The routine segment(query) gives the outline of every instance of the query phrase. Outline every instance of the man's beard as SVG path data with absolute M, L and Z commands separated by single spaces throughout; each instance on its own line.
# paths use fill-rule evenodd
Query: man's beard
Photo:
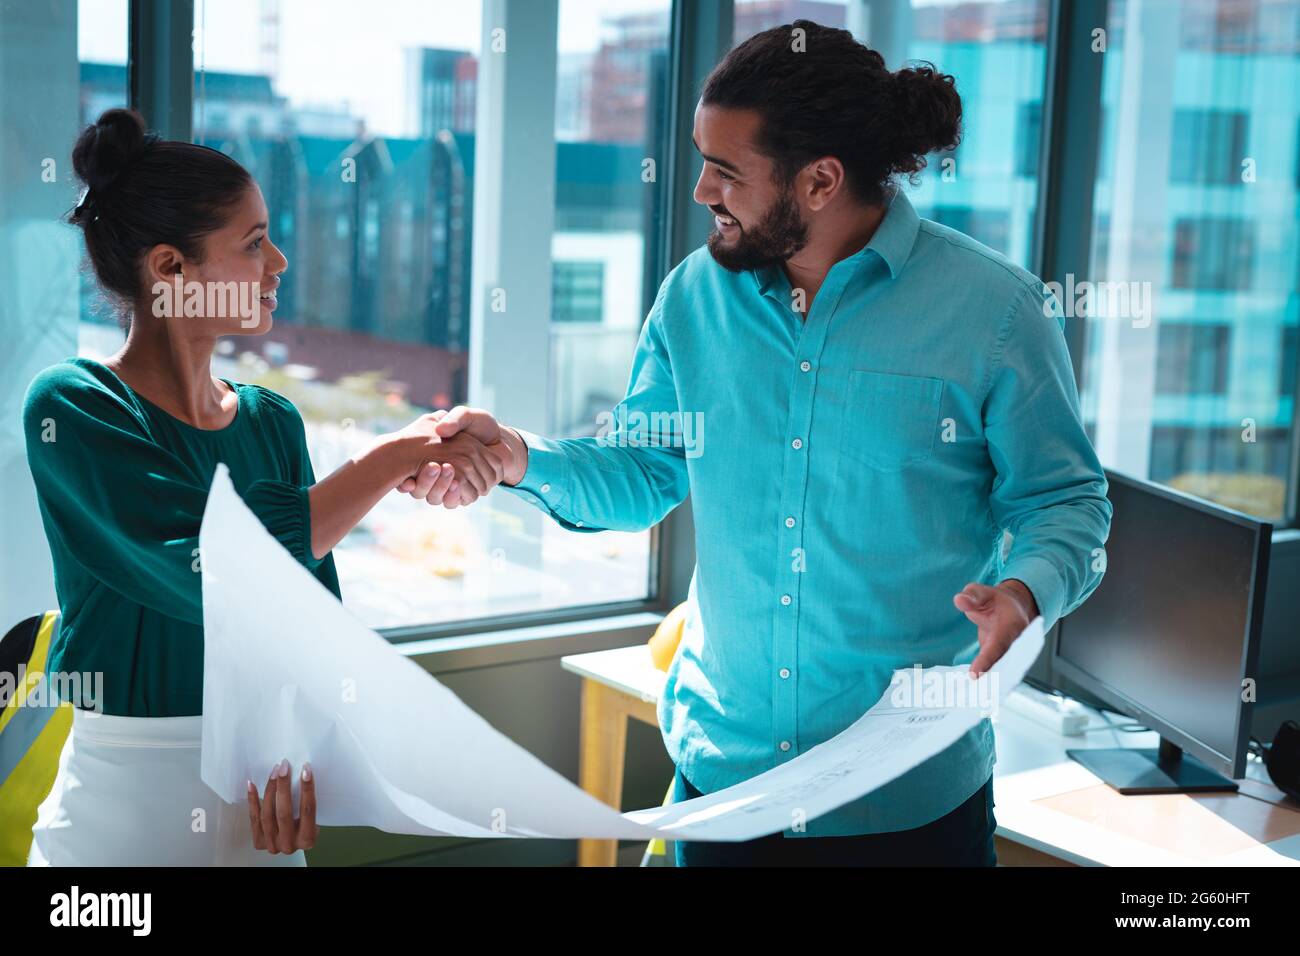
M 794 201 L 793 188 L 784 187 L 767 213 L 760 222 L 748 228 L 742 228 L 736 241 L 731 245 L 726 244 L 716 226 L 709 234 L 707 244 L 710 252 L 719 265 L 733 272 L 750 271 L 783 263 L 807 243 L 807 228 Z

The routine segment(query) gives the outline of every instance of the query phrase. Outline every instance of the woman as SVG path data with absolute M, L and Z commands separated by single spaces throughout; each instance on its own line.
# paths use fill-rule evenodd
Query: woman
M 81 134 L 73 153 L 74 169 L 87 188 L 69 219 L 81 229 L 98 282 L 130 322 L 125 345 L 104 363 L 74 357 L 45 370 L 30 384 L 23 411 L 28 457 L 52 554 L 62 623 L 49 660 L 50 672 L 102 673 L 102 699 L 79 701 L 53 790 L 38 812 L 29 864 L 305 865 L 302 851 L 315 840 L 314 785 L 304 766 L 300 819 L 293 818 L 287 762 L 272 768 L 262 800 L 250 780 L 248 812 L 225 805 L 201 782 L 199 771 L 203 649 L 199 530 L 214 466 L 224 461 L 237 490 L 272 535 L 326 587 L 340 593 L 331 549 L 385 495 L 409 478 L 433 485 L 432 498 L 466 505 L 501 479 L 501 456 L 475 439 L 440 441 L 433 431 L 439 412 L 379 438 L 322 481 L 313 476 L 302 420 L 291 402 L 267 389 L 214 377 L 210 363 L 218 336 L 263 334 L 270 328 L 285 257 L 267 235 L 268 213 L 260 190 L 242 165 L 216 150 L 148 135 L 138 113 L 110 109 Z M 246 308 L 230 308 L 240 297 L 174 295 L 194 289 L 243 292 Z

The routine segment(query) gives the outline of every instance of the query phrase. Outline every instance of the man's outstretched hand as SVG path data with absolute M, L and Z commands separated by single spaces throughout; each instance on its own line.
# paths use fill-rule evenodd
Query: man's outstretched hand
M 440 417 L 434 429 L 438 438 L 447 441 L 462 433 L 482 444 L 500 463 L 503 471 L 502 484 L 513 485 L 521 480 L 527 467 L 527 447 L 517 432 L 507 426 L 502 427 L 490 413 L 482 409 L 459 406 L 446 413 L 434 413 Z M 414 476 L 403 481 L 398 490 L 434 504 L 440 503 L 453 508 L 462 502 L 458 493 L 460 486 L 459 476 L 448 476 L 447 470 L 431 461 Z
M 468 433 L 457 434 L 450 438 L 444 438 L 435 431 L 436 427 L 447 413 L 440 411 L 421 416 L 404 428 L 390 436 L 390 445 L 406 456 L 414 457 L 408 476 L 396 487 L 413 492 L 418 489 L 429 504 L 442 504 L 450 508 L 470 504 L 500 482 L 505 474 L 501 455 Z
M 954 603 L 978 629 L 979 653 L 970 666 L 971 677 L 977 677 L 985 672 L 1004 655 L 1014 641 L 1039 613 L 1036 601 L 1026 585 L 1015 579 L 1008 579 L 993 587 L 972 583 L 954 596 Z

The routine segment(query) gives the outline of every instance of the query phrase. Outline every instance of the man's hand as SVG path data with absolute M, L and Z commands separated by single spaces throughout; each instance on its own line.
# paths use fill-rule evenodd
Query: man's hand
M 445 440 L 463 432 L 472 436 L 498 453 L 501 457 L 504 469 L 503 484 L 514 486 L 522 479 L 527 468 L 528 456 L 527 446 L 517 432 L 508 426 L 501 426 L 492 414 L 482 409 L 457 406 L 438 422 L 435 430 Z
M 492 414 L 486 410 L 464 406 L 457 406 L 441 417 L 435 429 L 442 438 L 447 439 L 461 432 L 468 433 L 486 445 L 501 441 L 501 427 Z
M 521 480 L 527 467 L 527 448 L 518 433 L 508 427 L 500 426 L 490 413 L 481 409 L 458 406 L 450 412 L 434 412 L 437 419 L 433 432 L 446 442 L 469 439 L 483 445 L 488 454 L 494 457 L 502 473 L 501 482 L 512 486 Z M 430 462 L 419 472 L 399 485 L 398 490 L 426 500 L 431 504 L 443 504 L 448 507 L 470 503 L 463 499 L 459 481 L 454 477 L 449 480 L 445 469 L 440 470 L 437 463 Z
M 969 667 L 972 678 L 980 676 L 999 660 L 1018 636 L 1039 613 L 1036 601 L 1026 585 L 1015 579 L 1008 579 L 993 587 L 972 583 L 954 596 L 954 603 L 978 628 L 979 653 Z
M 397 433 L 397 438 L 417 458 L 411 474 L 398 485 L 398 489 L 451 508 L 471 503 L 501 481 L 504 471 L 501 454 L 488 448 L 471 434 L 458 434 L 453 430 L 446 439 L 436 431 L 448 413 L 439 411 L 423 416 Z

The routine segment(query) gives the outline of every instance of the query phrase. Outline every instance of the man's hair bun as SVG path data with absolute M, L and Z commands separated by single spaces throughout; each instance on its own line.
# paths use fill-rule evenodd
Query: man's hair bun
M 804 166 L 822 156 L 835 156 L 843 164 L 851 190 L 860 202 L 883 204 L 896 176 L 912 176 L 925 166 L 927 155 L 951 148 L 960 140 L 962 104 L 952 76 L 921 62 L 890 73 L 881 54 L 857 41 L 851 32 L 802 19 L 758 33 L 733 48 L 706 79 L 701 98 L 705 105 L 758 112 L 762 121 L 755 138 L 758 149 L 773 161 L 776 181 L 787 186 Z
M 922 62 L 896 71 L 892 76 L 897 106 L 894 116 L 895 142 L 891 164 L 894 172 L 912 174 L 925 166 L 925 154 L 951 149 L 958 144 L 961 136 L 962 104 L 955 87 L 954 77 L 937 71 L 932 64 Z

